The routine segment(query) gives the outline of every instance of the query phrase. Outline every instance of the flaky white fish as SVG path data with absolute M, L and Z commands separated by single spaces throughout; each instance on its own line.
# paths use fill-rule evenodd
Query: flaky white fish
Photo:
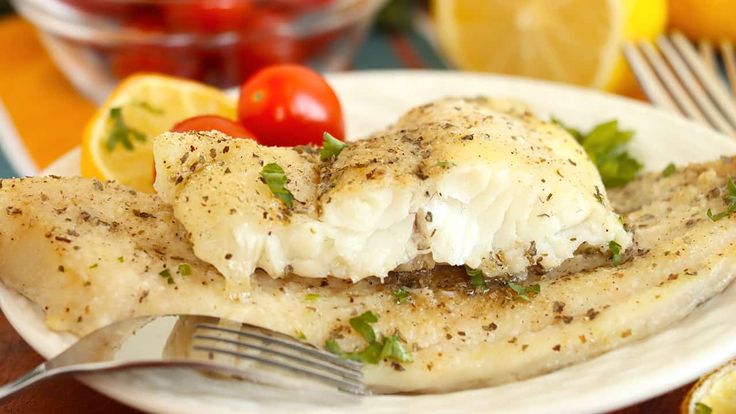
M 387 130 L 348 145 L 336 156 L 324 162 L 310 149 L 263 147 L 250 140 L 231 139 L 215 133 L 167 133 L 154 141 L 157 176 L 155 189 L 190 233 L 196 256 L 212 264 L 226 277 L 232 292 L 246 291 L 251 275 L 257 268 L 276 278 L 289 273 L 319 279 L 328 276 L 355 281 L 374 276 L 384 279 L 392 270 L 429 268 L 438 263 L 481 268 L 487 275 L 525 277 L 529 269 L 542 273 L 559 265 L 583 245 L 605 251 L 612 240 L 626 249 L 632 241 L 608 203 L 598 172 L 578 143 L 566 131 L 508 103 L 480 98 L 472 99 L 448 98 L 413 109 Z M 294 196 L 291 205 L 277 197 L 260 175 L 263 167 L 274 163 L 283 169 L 288 180 L 285 186 Z

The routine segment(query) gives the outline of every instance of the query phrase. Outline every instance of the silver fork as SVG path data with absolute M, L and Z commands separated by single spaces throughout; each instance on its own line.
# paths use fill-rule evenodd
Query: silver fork
M 235 380 L 243 380 L 282 387 L 330 387 L 350 394 L 365 395 L 366 390 L 362 381 L 362 365 L 358 362 L 343 359 L 288 336 L 254 326 L 216 318 L 188 315 L 161 316 L 133 318 L 106 326 L 84 337 L 62 353 L 38 366 L 23 376 L 0 388 L 0 401 L 46 379 L 62 375 L 149 368 L 186 368 Z
M 736 106 L 725 83 L 720 79 L 716 69 L 717 64 L 713 45 L 706 42 L 701 43 L 698 51 L 689 40 L 679 33 L 675 32 L 667 36 L 659 36 L 653 44 L 649 42 L 625 43 L 624 54 L 636 78 L 650 101 L 654 104 L 698 121 L 728 135 L 736 136 Z M 724 62 L 731 79 L 732 87 L 736 87 L 736 64 L 734 60 L 733 47 L 729 44 L 722 44 L 721 49 Z

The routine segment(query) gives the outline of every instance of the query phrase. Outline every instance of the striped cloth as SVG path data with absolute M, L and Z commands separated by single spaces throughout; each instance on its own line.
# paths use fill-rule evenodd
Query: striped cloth
M 94 104 L 79 95 L 54 65 L 40 42 L 37 34 L 28 23 L 13 15 L 0 19 L 0 114 L 0 178 L 12 177 L 35 174 L 59 157 L 79 144 L 84 126 L 94 111 Z M 414 69 L 424 68 L 437 69 L 445 67 L 442 61 L 422 36 L 412 31 L 392 34 L 376 31 L 371 34 L 357 54 L 352 65 L 353 69 L 409 68 Z

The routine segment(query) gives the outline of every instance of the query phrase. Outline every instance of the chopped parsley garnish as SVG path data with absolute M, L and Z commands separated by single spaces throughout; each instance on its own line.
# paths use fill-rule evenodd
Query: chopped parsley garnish
M 611 254 L 612 262 L 613 266 L 617 266 L 620 265 L 622 258 L 621 245 L 615 241 L 614 242 L 613 240 L 609 242 L 609 251 Z
M 662 172 L 662 176 L 664 177 L 668 177 L 672 175 L 676 172 L 676 167 L 673 163 L 669 163 Z
M 314 293 L 310 293 L 305 295 L 304 299 L 309 302 L 313 302 L 319 299 L 320 298 L 320 294 Z
M 643 166 L 639 161 L 631 157 L 625 149 L 626 144 L 633 138 L 634 131 L 619 129 L 618 121 L 614 120 L 599 124 L 586 134 L 576 129 L 566 126 L 558 119 L 552 117 L 552 122 L 559 125 L 565 129 L 582 145 L 589 157 L 596 166 L 606 187 L 616 187 L 621 186 L 634 179 Z
M 445 169 L 449 169 L 449 168 L 454 166 L 457 164 L 447 161 L 439 161 L 433 166 Z
M 389 338 L 385 339 L 379 358 L 382 359 L 389 359 L 400 362 L 411 362 L 413 357 L 408 353 L 399 340 L 398 334 L 394 334 Z
M 294 196 L 286 187 L 288 180 L 284 171 L 277 163 L 269 163 L 264 166 L 260 173 L 262 179 L 274 195 L 285 203 L 288 207 L 292 207 Z
M 303 341 L 307 339 L 306 336 L 303 331 L 299 330 L 296 330 L 295 333 L 295 337 L 298 339 Z
M 729 177 L 727 185 L 727 194 L 723 198 L 723 200 L 727 205 L 725 210 L 715 214 L 712 213 L 711 208 L 706 211 L 708 218 L 715 222 L 731 214 L 732 213 L 736 212 L 736 186 L 731 178 Z
M 378 320 L 377 316 L 370 311 L 367 311 L 362 314 L 349 320 L 351 327 L 357 332 L 370 344 L 376 341 L 376 337 L 372 327 L 370 324 L 377 322 Z
M 123 256 L 119 256 L 117 259 L 118 262 L 123 263 L 125 260 Z
M 712 412 L 712 408 L 705 404 L 700 402 L 696 402 L 694 408 L 694 414 L 711 414 Z
M 132 103 L 135 106 L 147 111 L 148 112 L 152 114 L 160 115 L 164 113 L 163 109 L 156 107 L 145 101 L 136 101 Z
M 159 276 L 160 276 L 167 279 L 167 283 L 170 284 L 174 284 L 175 282 L 172 275 L 171 274 L 170 270 L 167 268 L 160 272 L 159 271 Z
M 89 268 L 89 269 L 93 269 L 97 268 L 99 264 L 97 263 L 92 264 Z
M 118 143 L 122 145 L 127 151 L 132 151 L 134 147 L 131 138 L 140 142 L 145 142 L 147 136 L 138 130 L 128 126 L 123 119 L 122 108 L 118 107 L 115 107 L 110 109 L 108 121 L 111 125 L 111 129 L 106 142 L 107 151 L 113 151 Z
M 404 302 L 408 302 L 410 299 L 410 293 L 407 288 L 402 286 L 392 292 L 394 299 L 396 304 L 400 304 Z
M 191 275 L 192 271 L 192 266 L 186 263 L 183 263 L 178 265 L 178 270 L 179 274 L 183 276 L 187 276 Z
M 528 302 L 530 301 L 529 294 L 539 294 L 541 290 L 540 284 L 536 284 L 525 286 L 512 282 L 508 282 L 508 286 L 511 290 L 515 292 L 517 299 L 522 300 Z
M 328 351 L 343 358 L 371 364 L 376 364 L 382 360 L 387 359 L 403 363 L 412 361 L 412 357 L 402 344 L 397 333 L 394 333 L 391 337 L 378 339 L 371 325 L 378 321 L 378 317 L 369 310 L 360 315 L 350 319 L 350 325 L 367 342 L 367 346 L 361 350 L 350 352 L 343 351 L 335 339 L 331 337 L 325 341 L 325 346 Z
M 347 145 L 347 144 L 337 139 L 333 136 L 327 132 L 323 132 L 323 145 L 319 152 L 321 162 L 332 158 L 336 158 L 340 153 Z
M 476 289 L 484 292 L 488 290 L 488 287 L 486 283 L 484 274 L 482 270 L 478 269 L 474 269 L 466 265 L 465 267 L 466 273 L 470 279 L 470 284 Z

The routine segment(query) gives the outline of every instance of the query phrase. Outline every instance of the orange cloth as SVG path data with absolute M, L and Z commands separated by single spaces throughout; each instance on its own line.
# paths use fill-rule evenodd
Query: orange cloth
M 79 94 L 53 63 L 40 41 L 38 34 L 30 24 L 18 17 L 8 17 L 0 20 L 0 96 L 28 151 L 38 167 L 43 168 L 60 156 L 80 143 L 84 126 L 91 117 L 95 106 Z

